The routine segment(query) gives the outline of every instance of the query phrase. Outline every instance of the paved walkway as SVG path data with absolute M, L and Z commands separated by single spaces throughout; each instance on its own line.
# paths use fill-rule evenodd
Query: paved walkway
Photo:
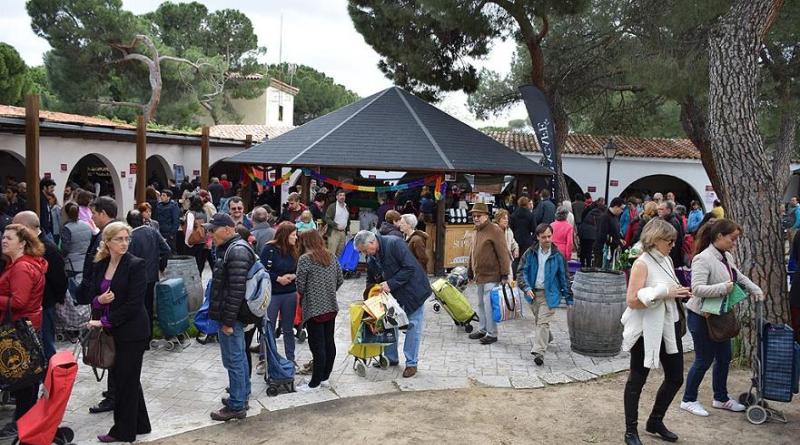
M 552 328 L 554 340 L 547 352 L 544 366 L 536 366 L 530 356 L 532 319 L 528 318 L 500 324 L 498 342 L 487 346 L 468 339 L 463 329 L 456 327 L 445 312 L 434 313 L 430 302 L 426 304 L 424 334 L 420 349 L 419 372 L 414 378 L 402 379 L 402 352 L 401 366 L 383 370 L 369 368 L 364 379 L 353 371 L 353 358 L 346 354 L 350 343 L 349 332 L 348 307 L 351 302 L 360 301 L 364 283 L 362 279 L 346 280 L 338 295 L 340 310 L 336 323 L 337 360 L 331 380 L 332 388 L 305 393 L 282 394 L 276 397 L 267 397 L 263 377 L 254 375 L 249 415 L 340 398 L 380 394 L 390 392 L 462 388 L 474 385 L 491 387 L 538 388 L 551 385 L 588 380 L 627 369 L 629 357 L 627 353 L 607 358 L 591 358 L 570 351 L 565 308 L 558 309 Z M 202 345 L 194 342 L 184 352 L 150 351 L 145 354 L 142 382 L 153 429 L 151 434 L 140 437 L 140 441 L 153 440 L 217 423 L 210 420 L 209 413 L 220 407 L 220 398 L 226 395 L 227 375 L 221 363 L 218 343 Z M 96 443 L 96 435 L 105 434 L 113 423 L 112 413 L 88 414 L 88 408 L 99 400 L 106 383 L 97 383 L 89 367 L 81 366 L 63 424 L 75 429 L 77 444 Z M 297 363 L 304 363 L 312 358 L 306 343 L 297 345 Z M 0 409 L 0 420 L 7 423 L 14 408 L 10 405 Z M 467 296 L 476 308 L 475 287 L 467 289 Z M 686 347 L 691 349 L 691 339 L 687 336 L 684 341 Z M 279 350 L 283 352 L 282 339 L 278 339 Z M 73 346 L 65 343 L 60 348 L 69 348 Z

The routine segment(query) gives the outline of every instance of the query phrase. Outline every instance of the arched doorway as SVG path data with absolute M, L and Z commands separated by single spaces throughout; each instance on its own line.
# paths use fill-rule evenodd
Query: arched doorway
M 567 185 L 568 191 L 568 200 L 572 200 L 579 192 L 582 196 L 584 192 L 577 182 L 569 176 L 565 174 L 564 177 Z
M 682 204 L 688 208 L 691 200 L 697 200 L 703 208 L 703 202 L 700 196 L 692 186 L 680 178 L 669 175 L 651 175 L 639 179 L 630 184 L 620 195 L 623 197 L 637 197 L 642 198 L 646 195 L 651 196 L 655 193 L 659 192 L 663 194 L 665 198 L 668 192 L 675 193 L 677 204 Z
M 168 179 L 174 179 L 174 172 L 165 159 L 159 155 L 152 155 L 146 159 L 146 170 L 147 186 L 155 184 L 153 183 L 158 183 L 157 189 L 160 191 L 168 187 Z
M 25 168 L 25 158 L 14 152 L 4 150 L 0 150 L 0 185 L 4 188 L 10 183 L 24 182 L 26 173 Z
M 69 176 L 69 181 L 75 182 L 81 188 L 91 191 L 99 196 L 108 196 L 118 200 L 121 198 L 121 187 L 120 182 L 112 163 L 100 154 L 88 154 L 80 159 L 71 170 Z

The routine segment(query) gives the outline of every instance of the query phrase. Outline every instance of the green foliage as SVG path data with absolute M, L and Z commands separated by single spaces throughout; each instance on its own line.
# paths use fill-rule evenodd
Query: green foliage
M 34 90 L 34 85 L 29 76 L 27 67 L 14 47 L 0 41 L 0 104 L 5 104 L 19 106 L 24 105 L 24 96 Z
M 297 65 L 294 74 L 290 73 L 288 64 L 284 63 L 280 65 L 272 65 L 268 68 L 270 76 L 299 88 L 299 92 L 294 101 L 294 125 L 300 125 L 358 100 L 360 96 L 341 85 L 335 83 L 334 79 L 306 65 Z
M 137 108 L 103 105 L 109 102 L 148 103 L 153 90 L 146 65 L 138 61 L 123 61 L 124 52 L 115 48 L 130 44 L 138 33 L 152 38 L 160 56 L 172 56 L 196 63 L 197 67 L 181 61 L 162 60 L 160 64 L 162 87 L 159 106 L 153 119 L 160 123 L 180 127 L 197 126 L 194 118 L 203 108 L 208 109 L 216 121 L 231 118 L 227 112 L 231 97 L 254 97 L 266 87 L 266 81 L 245 83 L 228 82 L 229 71 L 266 70 L 256 62 L 266 49 L 258 47 L 252 24 L 245 15 L 236 10 L 226 9 L 209 14 L 205 6 L 197 2 L 177 4 L 166 1 L 155 11 L 139 16 L 123 10 L 121 0 L 29 0 L 27 6 L 34 32 L 48 41 L 53 49 L 44 56 L 49 87 L 58 100 L 58 108 L 64 111 L 93 115 L 99 114 L 131 121 L 140 112 Z M 128 51 L 152 58 L 151 50 L 141 43 Z
M 348 0 L 348 11 L 357 30 L 381 56 L 379 67 L 384 74 L 396 84 L 428 100 L 439 100 L 442 92 L 460 90 L 471 94 L 478 89 L 479 75 L 472 61 L 487 56 L 491 41 L 496 38 L 519 37 L 519 29 L 512 12 L 501 7 L 497 1 L 491 3 L 480 0 Z M 575 14 L 584 9 L 588 2 L 584 0 L 522 0 L 514 2 L 513 14 L 530 23 L 537 17 Z

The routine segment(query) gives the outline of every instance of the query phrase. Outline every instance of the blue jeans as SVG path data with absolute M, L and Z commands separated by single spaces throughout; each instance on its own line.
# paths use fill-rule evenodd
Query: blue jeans
M 295 340 L 293 328 L 294 321 L 297 305 L 297 292 L 291 292 L 287 293 L 279 293 L 273 294 L 267 310 L 267 317 L 277 325 L 278 314 L 280 313 L 280 325 L 285 351 L 286 358 L 291 361 L 295 361 Z
M 41 335 L 43 345 L 43 349 L 46 361 L 49 362 L 49 359 L 56 353 L 55 346 L 55 307 L 51 307 L 47 308 L 43 308 L 42 314 Z
M 497 286 L 497 283 L 488 282 L 490 283 L 477 283 L 477 294 L 479 303 L 478 308 L 479 325 L 480 331 L 484 331 L 489 335 L 495 337 L 497 336 L 497 325 L 493 318 L 490 296 L 491 290 Z
M 419 348 L 424 320 L 424 305 L 418 308 L 415 312 L 408 314 L 409 324 L 405 335 L 405 339 L 403 351 L 405 358 L 405 367 L 417 367 Z M 395 363 L 399 362 L 398 349 L 397 342 L 384 348 L 384 355 L 389 361 Z
M 730 339 L 723 342 L 716 342 L 710 339 L 705 319 L 692 311 L 688 311 L 687 326 L 693 338 L 695 353 L 695 359 L 687 375 L 684 395 L 682 401 L 687 402 L 697 401 L 699 386 L 703 379 L 706 372 L 713 364 L 712 379 L 712 385 L 715 401 L 724 402 L 729 401 L 727 386 L 727 380 L 732 353 Z
M 246 403 L 249 398 L 251 391 L 250 373 L 248 371 L 248 364 L 246 356 L 243 324 L 237 321 L 233 327 L 233 333 L 230 335 L 225 335 L 222 330 L 222 324 L 218 333 L 218 339 L 220 346 L 223 365 L 228 372 L 230 396 L 228 406 L 232 410 L 238 411 L 244 409 Z

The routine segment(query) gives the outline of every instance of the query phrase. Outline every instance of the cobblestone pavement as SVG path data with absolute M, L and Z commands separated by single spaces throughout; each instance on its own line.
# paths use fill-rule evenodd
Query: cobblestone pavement
M 424 333 L 421 344 L 417 376 L 407 379 L 402 378 L 402 351 L 400 366 L 384 370 L 369 368 L 365 377 L 359 377 L 353 369 L 354 358 L 346 354 L 350 343 L 348 313 L 349 303 L 360 300 L 365 280 L 361 279 L 346 280 L 338 295 L 340 310 L 336 323 L 337 359 L 331 379 L 332 387 L 305 393 L 280 394 L 276 397 L 267 397 L 263 377 L 253 375 L 249 417 L 261 413 L 340 398 L 371 395 L 393 392 L 461 388 L 473 385 L 489 387 L 537 388 L 576 381 L 584 381 L 628 369 L 628 353 L 621 353 L 615 357 L 595 358 L 580 355 L 570 350 L 565 308 L 559 308 L 551 328 L 554 339 L 547 352 L 544 366 L 536 366 L 530 356 L 532 317 L 499 324 L 499 342 L 487 346 L 467 338 L 463 328 L 456 327 L 445 312 L 435 313 L 430 302 L 425 305 Z M 215 424 L 209 417 L 210 412 L 219 408 L 227 383 L 227 375 L 221 363 L 218 343 L 203 345 L 193 342 L 183 353 L 157 350 L 146 351 L 142 375 L 142 383 L 153 429 L 152 434 L 139 436 L 139 441 L 148 441 Z M 106 382 L 97 383 L 89 367 L 81 366 L 63 424 L 76 430 L 76 442 L 81 444 L 96 443 L 96 435 L 105 434 L 113 423 L 112 413 L 88 414 L 88 408 L 100 400 L 100 392 L 106 388 Z M 307 344 L 298 344 L 296 355 L 298 364 L 306 363 L 311 357 Z M 9 421 L 14 407 L 5 405 L 0 412 L 3 422 Z M 473 306 L 477 307 L 474 285 L 465 291 Z M 686 350 L 691 350 L 691 339 L 687 336 L 684 340 Z M 69 343 L 60 344 L 61 349 L 72 348 Z M 282 339 L 278 339 L 278 348 L 283 353 Z

